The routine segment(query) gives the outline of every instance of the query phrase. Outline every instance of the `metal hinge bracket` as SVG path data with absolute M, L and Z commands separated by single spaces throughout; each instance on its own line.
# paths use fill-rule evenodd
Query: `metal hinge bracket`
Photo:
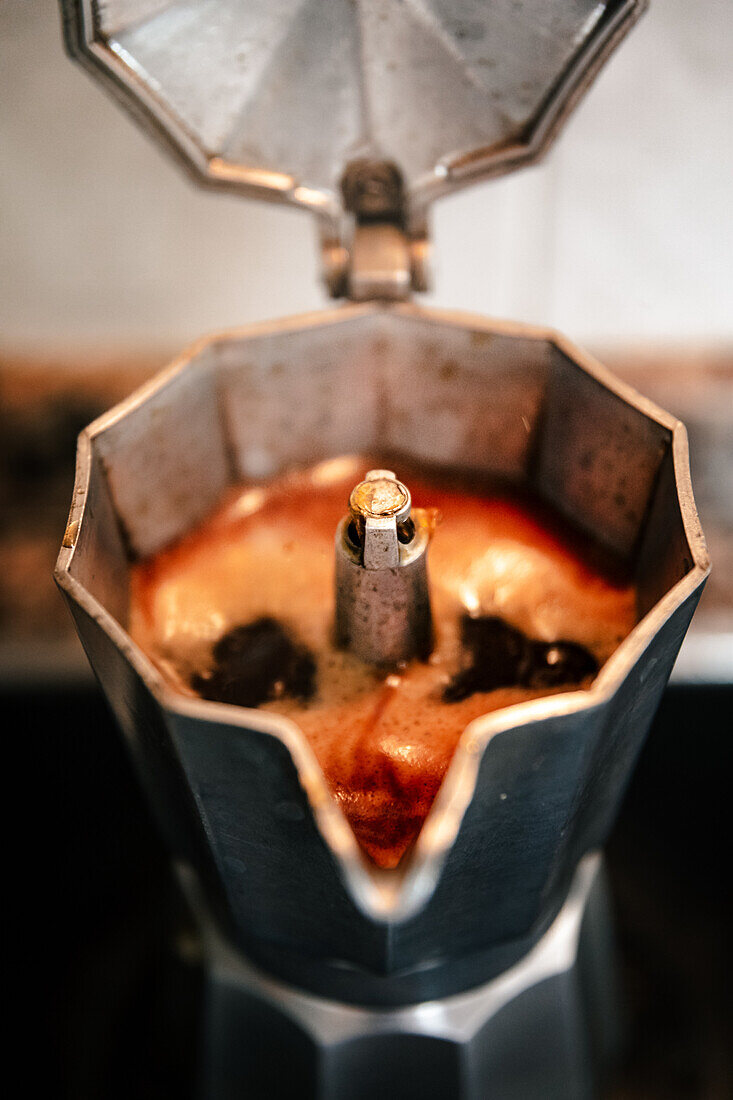
M 424 224 L 417 230 L 408 224 L 402 175 L 394 164 L 382 161 L 356 160 L 348 165 L 341 182 L 345 208 L 349 217 L 343 240 L 335 240 L 329 235 L 322 242 L 325 281 L 333 297 L 345 297 L 357 301 L 382 300 L 400 301 L 409 298 L 413 291 L 426 291 L 429 285 L 428 266 L 429 248 Z

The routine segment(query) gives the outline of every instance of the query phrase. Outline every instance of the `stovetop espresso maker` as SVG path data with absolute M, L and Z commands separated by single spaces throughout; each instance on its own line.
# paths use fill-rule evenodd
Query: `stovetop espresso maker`
M 709 566 L 690 487 L 685 429 L 555 332 L 416 306 L 410 298 L 429 284 L 429 208 L 442 195 L 533 162 L 543 154 L 599 68 L 645 7 L 634 0 L 404 0 L 62 0 L 67 48 L 202 184 L 304 208 L 317 219 L 326 287 L 345 303 L 329 311 L 244 328 L 199 341 L 164 372 L 81 434 L 73 502 L 56 572 L 91 663 L 119 722 L 199 923 L 207 963 L 202 1095 L 220 1100 L 243 1096 L 587 1097 L 614 1041 L 613 973 L 600 849 L 606 837 L 703 586 Z M 390 454 L 527 487 L 634 569 L 640 620 L 586 691 L 569 692 L 491 713 L 468 726 L 414 849 L 395 871 L 379 871 L 364 857 L 304 737 L 292 722 L 273 714 L 185 697 L 172 689 L 127 634 L 130 563 L 174 541 L 207 514 L 230 485 L 353 452 Z

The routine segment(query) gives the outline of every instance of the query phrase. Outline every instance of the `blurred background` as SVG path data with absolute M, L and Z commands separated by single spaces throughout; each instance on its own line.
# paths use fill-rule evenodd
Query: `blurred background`
M 42 1069 L 58 1096 L 188 1095 L 195 1061 L 196 948 L 163 854 L 50 575 L 70 500 L 76 433 L 203 332 L 323 306 L 315 231 L 307 214 L 198 190 L 63 53 L 56 0 L 0 0 L 0 685 L 19 765 L 31 771 L 55 828 L 47 838 L 42 895 L 60 897 L 59 910 L 36 950 L 50 986 L 42 1023 L 48 1057 Z M 724 978 L 730 932 L 724 899 L 731 880 L 717 853 L 730 838 L 733 633 L 733 5 L 729 0 L 652 0 L 650 11 L 607 65 L 542 166 L 472 188 L 437 204 L 433 217 L 435 283 L 427 302 L 558 327 L 687 423 L 691 438 L 694 485 L 715 568 L 610 848 L 631 1018 L 629 1055 L 612 1095 L 721 1098 L 733 1095 L 731 1008 Z

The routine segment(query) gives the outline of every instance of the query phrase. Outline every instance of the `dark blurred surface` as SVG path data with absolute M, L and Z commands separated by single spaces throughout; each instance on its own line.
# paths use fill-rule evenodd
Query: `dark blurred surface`
M 645 746 L 607 850 L 628 1012 L 628 1038 L 623 1067 L 609 1096 L 616 1098 L 695 1098 L 701 1100 L 727 1100 L 733 1096 L 733 861 L 733 815 L 730 808 L 733 785 L 733 686 L 668 688 Z
M 24 1063 L 28 1095 L 63 1098 L 137 1098 L 190 1097 L 195 1077 L 199 980 L 195 939 L 164 850 L 102 695 L 93 688 L 64 692 L 5 693 L 3 700 L 16 774 L 31 775 L 40 813 L 20 860 L 34 873 L 23 877 L 23 893 L 30 929 L 25 976 L 44 993 L 34 1004 L 37 1058 Z
M 106 706 L 96 690 L 62 692 L 5 693 L 3 701 L 13 758 L 11 774 L 32 775 L 42 813 L 43 857 L 39 864 L 37 845 L 21 854 L 29 864 L 43 869 L 32 881 L 28 905 L 46 917 L 31 954 L 46 993 L 36 1022 L 38 1049 L 46 1053 L 27 1068 L 29 1093 L 71 1099 L 193 1097 L 200 988 L 195 939 L 159 839 Z M 732 688 L 669 688 L 632 783 L 608 851 L 627 1004 L 627 1045 L 623 1063 L 606 1098 L 723 1100 L 733 1095 L 733 999 L 731 995 L 731 886 Z

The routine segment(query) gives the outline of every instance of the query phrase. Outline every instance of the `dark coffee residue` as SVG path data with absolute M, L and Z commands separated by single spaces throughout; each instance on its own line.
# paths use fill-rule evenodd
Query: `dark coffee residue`
M 487 692 L 504 687 L 522 687 L 532 689 L 553 688 L 577 684 L 598 671 L 598 663 L 592 654 L 582 646 L 575 643 L 562 641 L 546 643 L 530 639 L 523 632 L 492 616 L 474 617 L 465 614 L 461 623 L 461 637 L 467 662 L 445 687 L 442 698 L 444 702 L 451 703 L 462 701 L 477 692 Z
M 522 632 L 496 617 L 472 617 L 466 614 L 461 621 L 461 638 L 464 650 L 464 664 L 444 689 L 442 697 L 445 703 L 459 702 L 478 692 L 486 692 L 505 687 L 523 687 L 531 689 L 548 689 L 578 684 L 598 671 L 598 662 L 588 650 L 575 643 L 562 641 L 547 643 L 530 639 Z M 207 674 L 193 674 L 191 687 L 205 699 L 249 707 L 285 697 L 306 701 L 312 698 L 316 689 L 316 662 L 309 650 L 294 639 L 278 621 L 271 617 L 262 617 L 246 625 L 237 626 L 222 636 L 213 647 L 213 669 Z
M 292 639 L 281 624 L 271 617 L 262 617 L 249 624 L 235 627 L 220 638 L 213 648 L 213 669 L 208 675 L 195 674 L 191 680 L 191 687 L 205 699 L 249 707 L 256 707 L 268 701 L 287 696 L 305 701 L 314 696 L 316 680 L 316 663 L 309 650 Z

